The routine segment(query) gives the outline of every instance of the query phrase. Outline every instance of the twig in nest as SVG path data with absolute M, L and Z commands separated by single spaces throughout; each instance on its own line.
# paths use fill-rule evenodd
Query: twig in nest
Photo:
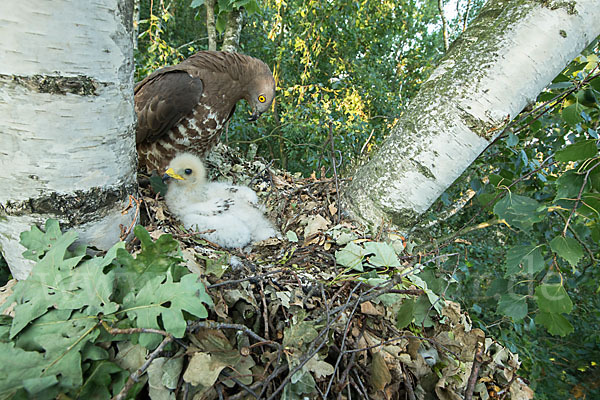
M 270 179 L 272 180 L 271 178 L 271 174 L 269 170 L 270 168 L 273 164 L 275 160 L 271 160 L 268 164 L 253 176 L 248 185 L 252 185 L 257 178 L 264 172 L 267 171 Z
M 285 271 L 284 269 L 280 269 L 276 270 L 270 271 L 269 272 L 259 275 L 246 277 L 241 279 L 224 281 L 210 285 L 207 288 L 208 290 L 223 286 L 235 285 L 247 281 L 261 281 L 265 277 L 279 273 Z
M 248 393 L 243 391 L 241 391 L 236 394 L 228 397 L 228 400 L 233 400 L 246 399 Z M 253 391 L 257 390 L 262 384 L 262 381 L 257 381 L 248 387 Z
M 207 234 L 215 232 L 215 229 L 206 229 L 208 230 L 200 231 L 196 231 L 188 233 L 178 233 L 174 234 L 175 237 L 185 239 L 183 238 L 188 238 L 197 236 L 203 234 Z M 201 239 L 204 240 L 212 244 L 214 244 L 203 238 Z
M 192 331 L 199 328 L 216 329 L 216 330 L 225 329 L 233 329 L 237 330 L 242 331 L 259 342 L 261 342 L 277 348 L 277 349 L 281 351 L 282 347 L 279 343 L 265 339 L 255 333 L 250 329 L 244 325 L 240 324 L 217 323 L 210 321 L 196 321 L 189 324 L 187 330 Z
M 104 320 L 99 321 L 103 327 L 106 331 L 112 335 L 125 334 L 131 335 L 137 333 L 153 333 L 161 335 L 165 337 L 171 337 L 172 335 L 166 331 L 150 328 L 129 328 L 125 329 L 115 328 L 110 327 Z
M 269 340 L 269 322 L 267 314 L 268 310 L 266 299 L 264 293 L 264 288 L 263 281 L 259 279 L 260 294 L 262 302 L 263 310 L 262 314 L 263 318 L 264 328 L 264 335 L 267 340 Z
M 304 366 L 314 355 L 318 353 L 323 346 L 327 343 L 328 339 L 327 335 L 334 322 L 342 315 L 340 311 L 336 317 L 337 318 L 330 318 L 329 312 L 326 317 L 329 322 L 319 333 L 315 339 L 311 343 L 304 357 L 300 361 L 298 365 L 292 370 L 289 373 L 276 390 L 271 395 L 268 399 L 269 400 L 276 398 L 276 396 L 285 386 L 290 380 L 292 376 Z M 259 398 L 264 394 L 267 388 L 267 383 L 276 376 L 275 372 L 266 380 Z M 346 307 L 350 302 L 351 295 L 361 286 L 360 282 L 352 291 L 348 297 L 346 303 Z M 317 346 L 317 344 L 324 335 L 325 337 Z M 275 371 L 281 370 L 282 366 Z M 342 308 L 341 312 L 346 308 Z M 325 396 L 328 395 L 326 391 Z
M 350 325 L 353 319 L 354 314 L 359 304 L 361 303 L 360 300 L 363 293 L 361 293 L 355 301 L 351 312 L 347 319 L 346 325 L 344 329 L 342 340 L 338 357 L 334 366 L 334 370 L 337 370 L 340 362 L 342 358 L 345 353 L 346 341 L 348 332 L 350 328 Z M 362 286 L 362 284 L 360 281 L 351 292 L 348 297 L 345 306 L 349 305 L 351 297 L 358 288 Z M 332 376 L 328 383 L 327 388 L 325 392 L 325 396 L 327 396 L 330 390 L 334 380 L 335 374 L 332 374 Z
M 126 398 L 128 392 L 139 379 L 145 372 L 150 365 L 153 360 L 157 358 L 167 344 L 173 339 L 171 335 L 167 334 L 170 336 L 166 336 L 157 348 L 150 354 L 148 358 L 140 368 L 130 375 L 126 383 L 119 393 L 111 400 L 122 400 Z
M 473 396 L 474 391 L 478 376 L 479 369 L 483 363 L 483 347 L 481 343 L 477 343 L 477 345 L 474 357 L 472 369 L 471 373 L 469 377 L 468 382 L 465 393 L 465 400 L 471 400 Z
M 409 400 L 416 400 L 416 399 L 413 387 L 412 379 L 406 369 L 404 365 L 405 364 L 401 364 L 401 368 L 403 376 L 404 386 L 407 393 L 407 396 Z
M 132 195 L 129 195 L 129 202 L 127 206 L 121 211 L 122 216 L 123 215 L 127 214 L 132 207 L 134 202 L 136 205 L 135 210 L 134 217 L 130 225 L 125 229 L 123 225 L 120 225 L 121 232 L 120 237 L 121 241 L 125 240 L 132 230 L 135 224 L 138 219 L 140 211 L 140 207 L 142 200 L 138 200 L 137 198 Z
M 238 385 L 248 393 L 258 399 L 258 396 L 252 388 L 244 384 L 238 379 L 234 377 L 230 373 L 226 371 L 222 371 L 221 374 L 230 379 L 235 383 Z
M 341 207 L 339 189 L 339 183 L 336 166 L 335 153 L 335 148 L 333 136 L 333 131 L 332 124 L 333 123 L 329 122 L 329 138 L 331 146 L 331 158 L 334 176 L 335 182 L 336 191 L 337 205 L 336 220 L 336 224 L 339 224 L 341 217 Z
M 368 400 L 369 399 L 368 392 L 363 383 L 361 379 L 361 377 L 356 370 L 357 369 L 353 369 L 352 372 L 354 375 L 356 379 L 356 381 L 352 380 L 352 382 L 355 387 L 359 393 L 361 393 L 364 399 Z M 356 386 L 356 382 L 358 382 L 358 386 L 360 387 L 360 391 Z

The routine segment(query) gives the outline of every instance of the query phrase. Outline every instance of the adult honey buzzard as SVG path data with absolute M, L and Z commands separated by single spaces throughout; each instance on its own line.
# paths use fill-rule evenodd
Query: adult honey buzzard
M 154 72 L 136 85 L 134 91 L 135 109 L 138 120 L 136 139 L 139 162 L 149 173 L 153 170 L 163 172 L 170 160 L 178 153 L 190 152 L 204 157 L 219 140 L 223 128 L 234 112 L 238 100 L 245 99 L 253 109 L 249 120 L 254 121 L 270 107 L 275 95 L 275 82 L 269 67 L 263 62 L 255 58 L 237 53 L 216 51 L 200 51 L 178 64 L 162 68 Z

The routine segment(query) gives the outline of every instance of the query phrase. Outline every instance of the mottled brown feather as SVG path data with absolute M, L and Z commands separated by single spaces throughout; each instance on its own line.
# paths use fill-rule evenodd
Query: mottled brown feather
M 179 64 L 157 70 L 135 86 L 135 105 L 138 118 L 138 127 L 136 136 L 140 165 L 145 166 L 147 170 L 162 170 L 175 153 L 186 151 L 203 156 L 218 142 L 225 123 L 231 118 L 238 100 L 246 99 L 252 108 L 254 118 L 269 109 L 275 94 L 275 83 L 270 70 L 266 64 L 257 59 L 237 53 L 202 51 L 193 55 Z M 257 99 L 262 95 L 267 100 L 262 103 Z
M 202 79 L 194 78 L 184 71 L 179 71 L 165 68 L 155 72 L 136 86 L 136 112 L 138 116 L 138 125 L 136 135 L 136 144 L 145 140 L 152 141 L 161 137 L 183 117 L 190 113 L 199 102 L 203 91 Z M 182 93 L 186 95 L 165 97 L 165 93 Z M 147 84 L 143 91 L 137 92 L 142 84 Z

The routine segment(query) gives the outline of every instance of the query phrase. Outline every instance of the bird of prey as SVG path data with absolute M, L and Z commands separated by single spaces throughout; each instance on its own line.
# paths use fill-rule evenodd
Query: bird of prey
M 148 172 L 155 170 L 162 172 L 167 164 L 178 152 L 190 152 L 204 157 L 219 140 L 223 128 L 234 112 L 236 103 L 241 99 L 245 99 L 253 109 L 249 120 L 254 121 L 270 107 L 275 95 L 275 82 L 269 67 L 261 60 L 234 52 L 200 51 L 178 64 L 157 70 L 136 85 L 134 91 L 135 109 L 138 120 L 136 135 L 136 142 L 140 165 L 146 168 Z
M 186 228 L 202 232 L 202 237 L 223 247 L 232 248 L 244 247 L 251 243 L 278 236 L 278 233 L 259 207 L 256 193 L 248 187 L 219 182 L 207 182 L 205 168 L 201 160 L 198 156 L 188 153 L 184 153 L 176 156 L 169 164 L 165 176 L 168 181 L 168 189 L 165 198 L 169 210 L 183 223 Z

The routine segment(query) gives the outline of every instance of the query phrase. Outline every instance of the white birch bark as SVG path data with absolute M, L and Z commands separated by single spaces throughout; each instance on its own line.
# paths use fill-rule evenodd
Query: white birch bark
M 212 51 L 216 51 L 216 24 L 214 11 L 215 5 L 215 0 L 205 0 L 206 12 L 206 20 L 208 40 L 208 50 Z
M 222 45 L 222 51 L 233 52 L 237 52 L 239 49 L 239 44 L 243 23 L 244 16 L 244 12 L 243 8 L 234 8 L 229 14 Z
M 75 227 L 80 233 L 80 240 L 104 250 L 119 240 L 121 224 L 127 227 L 133 222 L 134 212 L 121 213 L 128 203 L 129 195 L 136 193 L 135 117 L 133 103 L 132 3 L 128 0 L 96 0 L 92 2 L 76 0 L 21 0 L 0 2 L 0 86 L 0 213 L 0 248 L 15 278 L 22 279 L 28 275 L 33 263 L 22 257 L 23 248 L 19 243 L 19 234 L 34 224 L 42 225 L 47 218 L 57 218 L 64 228 Z
M 370 161 L 359 169 L 344 191 L 345 209 L 359 221 L 374 229 L 386 220 L 403 229 L 412 227 L 430 206 L 497 136 L 508 121 L 513 118 L 544 89 L 553 78 L 592 41 L 600 34 L 600 2 L 596 0 L 579 0 L 572 2 L 521 0 L 489 0 L 470 27 L 454 42 L 446 56 L 407 108 L 398 123 Z

